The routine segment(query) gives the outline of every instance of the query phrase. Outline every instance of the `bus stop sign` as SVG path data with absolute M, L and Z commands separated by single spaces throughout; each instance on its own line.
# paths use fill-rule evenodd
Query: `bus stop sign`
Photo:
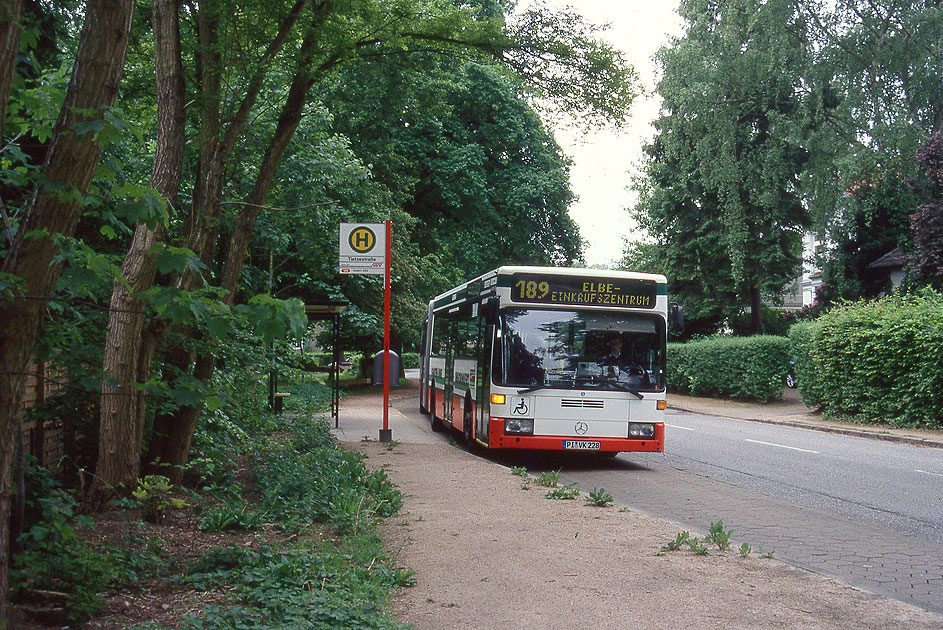
M 344 274 L 355 274 L 384 275 L 386 266 L 386 227 L 383 223 L 369 224 L 341 223 L 339 233 L 339 273 Z

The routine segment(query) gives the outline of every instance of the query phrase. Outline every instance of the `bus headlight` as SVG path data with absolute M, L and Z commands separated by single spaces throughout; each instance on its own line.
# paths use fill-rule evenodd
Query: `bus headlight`
M 629 438 L 652 438 L 655 434 L 655 425 L 646 423 L 629 423 Z
M 505 434 L 511 434 L 528 435 L 533 434 L 534 424 L 533 419 L 519 419 L 509 418 L 505 420 Z

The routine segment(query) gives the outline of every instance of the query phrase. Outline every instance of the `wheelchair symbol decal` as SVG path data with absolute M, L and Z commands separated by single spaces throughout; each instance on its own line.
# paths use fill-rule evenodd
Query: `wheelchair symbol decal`
M 525 415 L 529 412 L 528 402 L 526 397 L 520 397 L 517 404 L 513 409 L 512 412 L 515 415 Z

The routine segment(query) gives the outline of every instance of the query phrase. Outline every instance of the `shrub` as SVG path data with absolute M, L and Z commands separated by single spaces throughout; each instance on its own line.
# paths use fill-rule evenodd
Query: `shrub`
M 420 367 L 420 362 L 419 353 L 413 352 L 404 352 L 401 357 L 401 361 L 403 369 L 414 369 Z
M 877 301 L 850 303 L 831 311 L 819 320 L 821 326 L 814 344 L 812 362 L 816 369 L 815 377 L 822 385 L 816 390 L 827 413 L 851 416 L 868 421 L 885 421 L 897 425 L 943 426 L 943 404 L 940 397 L 943 383 L 943 295 L 930 289 L 910 294 L 896 294 Z
M 719 336 L 684 344 L 668 344 L 668 385 L 674 391 L 687 394 L 719 397 L 726 396 L 749 399 L 765 402 L 782 396 L 783 382 L 788 365 L 788 355 L 789 342 L 787 338 L 774 336 L 730 337 Z
M 77 536 L 76 527 L 89 526 L 93 522 L 87 517 L 77 514 L 78 504 L 72 495 L 61 488 L 44 468 L 29 465 L 26 469 L 27 486 L 31 491 L 26 495 L 29 512 L 36 519 L 18 539 L 24 550 L 13 558 L 10 576 L 11 589 L 14 599 L 29 605 L 45 604 L 62 605 L 67 621 L 74 624 L 80 623 L 101 606 L 103 599 L 100 594 L 115 574 L 115 566 L 110 556 L 88 545 Z M 61 601 L 43 602 L 42 598 L 51 595 L 61 595 Z
M 804 404 L 810 407 L 819 407 L 822 403 L 822 396 L 821 389 L 824 382 L 819 378 L 815 360 L 817 343 L 822 327 L 820 322 L 814 321 L 801 321 L 793 325 L 789 331 L 790 355 L 794 363 L 794 373 L 798 383 L 797 387 Z
M 256 489 L 261 493 L 261 509 L 289 529 L 312 522 L 331 523 L 336 531 L 342 534 L 359 533 L 373 526 L 374 518 L 392 516 L 402 507 L 402 496 L 382 471 L 367 472 L 361 455 L 337 448 L 327 422 L 293 419 L 291 429 L 293 437 L 292 443 L 267 454 L 257 472 Z

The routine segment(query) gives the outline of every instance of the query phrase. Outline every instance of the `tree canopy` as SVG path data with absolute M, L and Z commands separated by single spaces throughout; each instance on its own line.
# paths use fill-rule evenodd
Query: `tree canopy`
M 688 26 L 684 35 L 658 53 L 662 74 L 657 90 L 664 103 L 638 189 L 641 199 L 635 211 L 651 242 L 627 253 L 627 263 L 640 258 L 666 272 L 673 283 L 672 291 L 687 304 L 696 331 L 712 332 L 750 310 L 753 332 L 761 328 L 759 301 L 773 305 L 799 271 L 801 234 L 809 231 L 826 244 L 823 255 L 805 262 L 823 269 L 826 290 L 819 298 L 844 298 L 878 294 L 887 289 L 886 280 L 871 273 L 867 266 L 896 247 L 912 248 L 911 216 L 918 202 L 910 182 L 922 176 L 915 157 L 918 147 L 940 128 L 941 57 L 938 42 L 943 34 L 943 10 L 937 4 L 899 0 L 819 2 L 682 1 L 680 11 Z

